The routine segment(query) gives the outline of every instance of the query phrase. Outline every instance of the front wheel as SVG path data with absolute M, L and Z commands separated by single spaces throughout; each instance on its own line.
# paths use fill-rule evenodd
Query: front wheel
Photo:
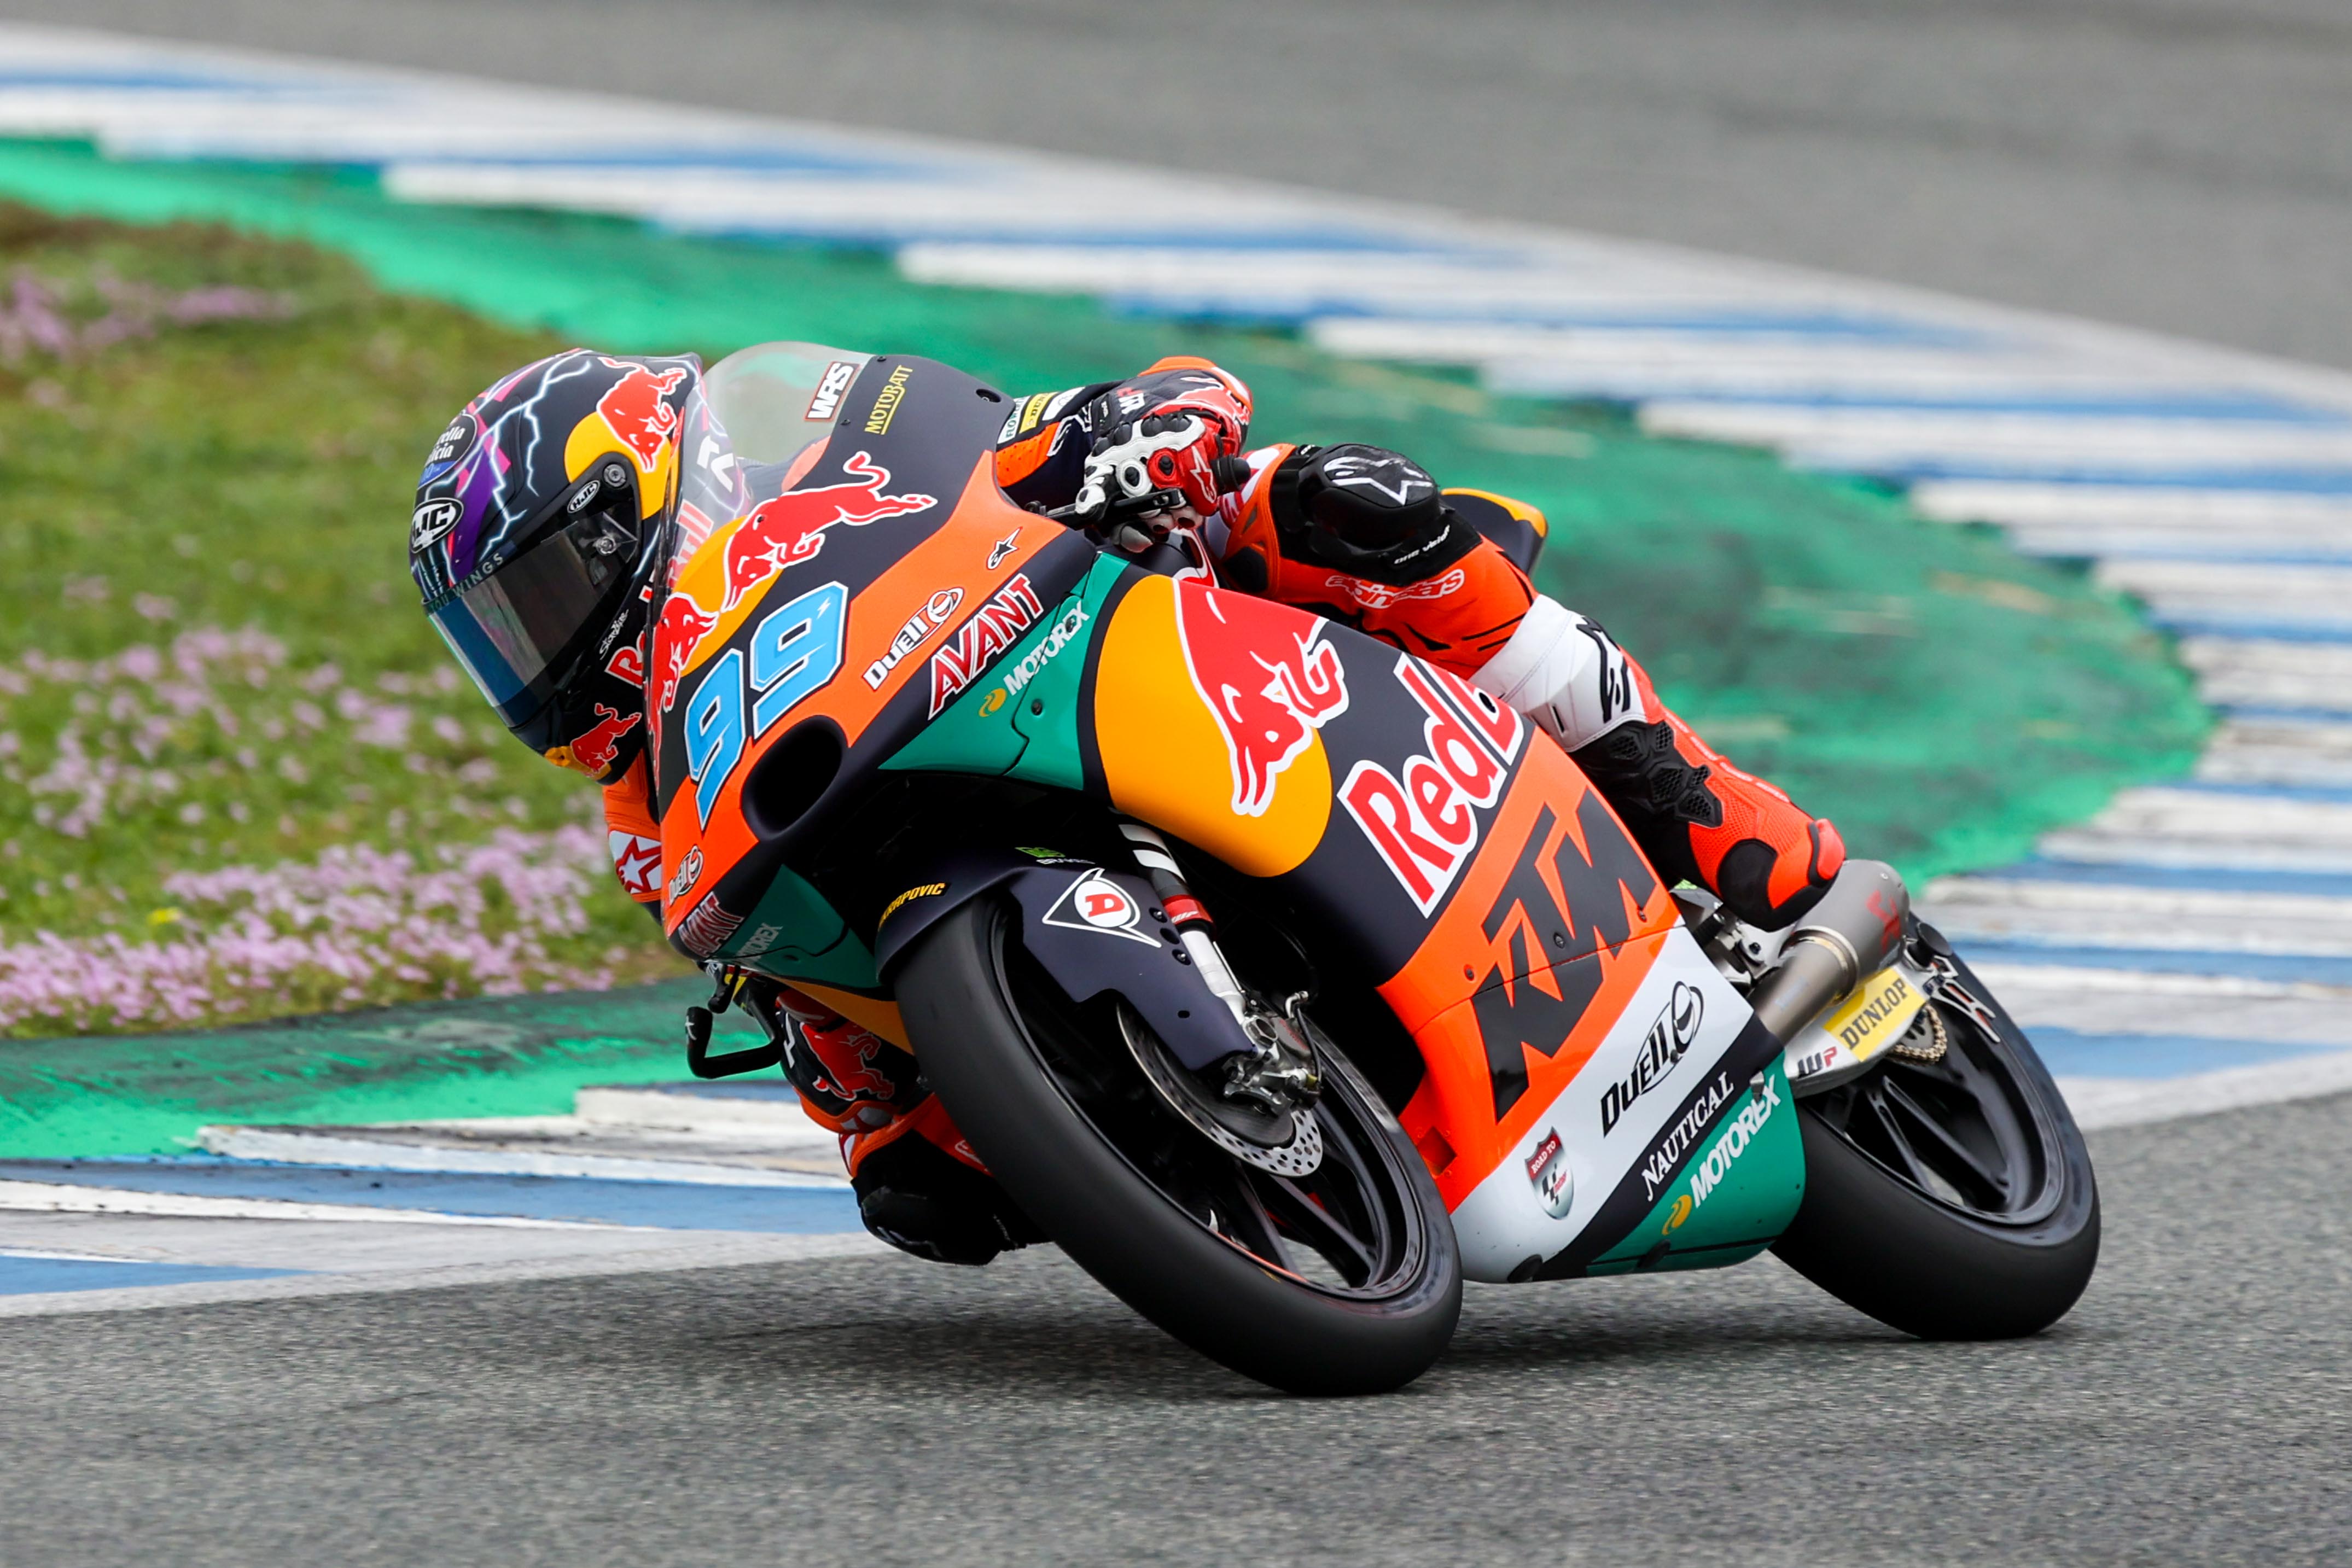
M 1806 1168 L 1806 1192 L 1795 1222 L 1774 1247 L 1784 1261 L 1838 1298 L 1889 1325 L 1927 1339 L 1988 1339 L 2033 1334 L 2065 1314 L 2085 1289 L 2096 1262 L 2100 1232 L 2098 1197 L 2084 1142 L 2049 1074 L 2020 1030 L 1957 957 L 1939 956 L 1944 983 L 1907 1033 L 1863 1077 L 1798 1103 Z
M 1176 1113 L 1146 1077 L 1113 1002 L 1076 1006 L 1021 947 L 1013 916 L 999 900 L 980 899 L 941 920 L 919 939 L 897 977 L 898 1004 L 926 1077 L 977 1153 L 1020 1207 L 1087 1272 L 1173 1336 L 1242 1374 L 1297 1394 L 1347 1395 L 1390 1391 L 1419 1376 L 1449 1343 L 1459 1312 L 1463 1279 L 1450 1220 L 1425 1166 L 1385 1105 L 1339 1051 L 1322 1051 L 1324 1089 L 1312 1112 L 1323 1153 L 1314 1171 L 1295 1176 L 1259 1167 L 1228 1153 Z

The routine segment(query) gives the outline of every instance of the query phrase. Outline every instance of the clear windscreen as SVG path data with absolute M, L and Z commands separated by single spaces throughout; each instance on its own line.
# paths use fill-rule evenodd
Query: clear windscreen
M 728 356 L 707 371 L 704 383 L 714 414 L 731 438 L 737 459 L 750 465 L 785 464 L 812 442 L 825 435 L 839 416 L 847 391 L 872 355 L 809 343 L 779 341 L 755 345 Z

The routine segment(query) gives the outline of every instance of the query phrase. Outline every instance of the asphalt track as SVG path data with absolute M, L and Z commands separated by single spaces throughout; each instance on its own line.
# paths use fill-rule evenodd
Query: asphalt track
M 1412 1390 L 1384 1400 L 1320 1403 L 1274 1397 L 1176 1347 L 1050 1253 L 958 1270 L 887 1258 L 0 1322 L 0 1421 L 10 1435 L 0 1502 L 0 1558 L 16 1568 L 171 1563 L 598 1564 L 1037 1563 L 2000 1564 L 2341 1563 L 2352 1537 L 2351 1219 L 2340 1199 L 2352 1099 L 2337 1098 L 2095 1135 L 2109 1244 L 2090 1295 L 2055 1331 L 2024 1343 L 1933 1346 L 1882 1331 L 1768 1260 L 1723 1274 L 1473 1291 L 1453 1354 Z
M 1791 261 L 2352 367 L 2352 306 L 2342 282 L 2352 243 L 2352 12 L 2338 0 L 1163 0 L 1148 5 L 1054 0 L 0 0 L 0 16 L 428 68 L 1024 145 L 1410 200 Z

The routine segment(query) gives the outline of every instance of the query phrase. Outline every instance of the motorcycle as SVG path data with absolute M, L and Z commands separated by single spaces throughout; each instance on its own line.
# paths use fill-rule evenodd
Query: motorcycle
M 1454 1332 L 1465 1281 L 1522 1282 L 1735 1265 L 1769 1249 L 1833 1295 L 1889 1325 L 1930 1339 L 2026 1335 L 2063 1316 L 2086 1286 L 2098 1250 L 2098 1196 L 2083 1139 L 2025 1037 L 1880 863 L 1852 862 L 1814 912 L 1780 934 L 1747 926 L 1701 890 L 1667 885 L 1561 747 L 1465 680 L 1323 617 L 1216 587 L 1203 561 L 1098 513 L 1090 530 L 1015 507 L 993 482 L 992 447 L 1042 412 L 934 361 L 770 343 L 716 364 L 687 412 L 677 515 L 688 546 L 645 651 L 668 938 L 767 1030 L 768 1046 L 711 1056 L 708 1009 L 689 1015 L 689 1064 L 706 1076 L 772 1068 L 793 1049 L 781 981 L 905 1046 L 979 1158 L 1035 1225 L 1093 1277 L 1175 1337 L 1250 1378 L 1300 1394 L 1360 1394 L 1401 1387 L 1434 1363 Z M 1542 544 L 1539 516 L 1493 497 L 1455 491 L 1454 504 L 1526 565 Z M 1150 500 L 1143 474 L 1118 504 Z

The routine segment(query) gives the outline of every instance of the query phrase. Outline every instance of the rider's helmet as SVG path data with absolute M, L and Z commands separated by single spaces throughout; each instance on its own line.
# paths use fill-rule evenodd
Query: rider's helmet
M 435 443 L 420 479 L 409 537 L 409 563 L 428 616 L 513 735 L 549 759 L 611 783 L 627 770 L 646 744 L 642 634 L 657 594 L 677 498 L 682 428 L 702 370 L 696 357 L 613 356 L 575 349 L 513 371 L 470 402 Z

